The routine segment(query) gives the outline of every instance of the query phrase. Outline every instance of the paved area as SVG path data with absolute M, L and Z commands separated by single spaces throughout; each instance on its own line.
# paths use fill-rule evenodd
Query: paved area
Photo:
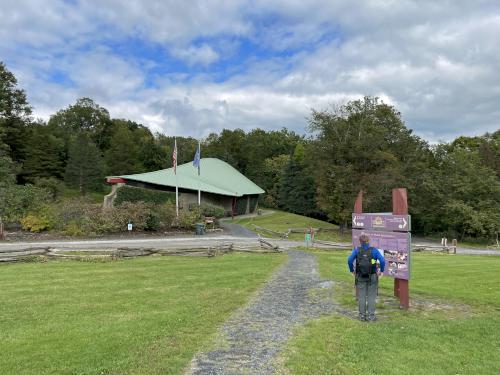
M 221 227 L 224 231 L 226 233 L 233 236 L 239 237 L 258 238 L 258 235 L 254 232 L 240 225 L 231 223 L 226 221 L 221 221 L 220 224 Z
M 272 374 L 276 371 L 275 358 L 282 349 L 290 336 L 294 327 L 320 315 L 330 313 L 337 309 L 331 297 L 332 282 L 320 279 L 317 269 L 317 262 L 315 256 L 309 253 L 290 250 L 288 262 L 280 268 L 266 285 L 248 305 L 238 311 L 224 324 L 214 345 L 214 349 L 206 353 L 199 353 L 192 361 L 191 366 L 187 373 L 191 375 L 256 374 L 262 375 Z
M 201 246 L 216 246 L 222 242 L 232 242 L 238 244 L 243 244 L 254 243 L 258 245 L 257 241 L 258 237 L 255 233 L 239 225 L 230 223 L 223 221 L 224 231 L 222 234 L 220 232 L 208 233 L 202 236 L 191 235 L 187 234 L 174 236 L 142 237 L 135 237 L 132 235 L 128 238 L 121 237 L 117 238 L 66 240 L 22 241 L 0 241 L 0 252 L 6 252 L 14 250 L 27 249 L 37 247 L 52 247 L 64 250 L 105 249 L 115 249 L 118 247 L 141 247 L 161 249 L 172 247 L 186 247 L 195 248 Z M 486 250 L 458 247 L 457 254 L 483 255 L 500 255 L 500 250 Z M 274 244 L 278 245 L 282 248 L 287 248 L 300 246 L 304 246 L 304 241 L 299 241 L 272 239 L 268 240 Z M 428 242 L 419 242 L 415 241 L 412 245 L 428 244 Z M 350 245 L 348 242 L 343 245 Z

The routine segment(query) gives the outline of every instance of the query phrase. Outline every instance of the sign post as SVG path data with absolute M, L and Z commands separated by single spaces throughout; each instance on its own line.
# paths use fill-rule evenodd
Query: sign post
M 370 245 L 376 247 L 382 251 L 386 262 L 386 267 L 383 275 L 394 278 L 394 295 L 400 298 L 400 307 L 406 310 L 409 308 L 409 287 L 408 282 L 410 278 L 411 250 L 411 218 L 408 213 L 406 189 L 402 188 L 392 190 L 393 206 L 393 213 L 362 213 L 362 201 L 363 195 L 361 191 L 357 197 L 352 216 L 352 234 L 353 248 L 359 245 L 359 236 L 366 234 L 370 239 Z

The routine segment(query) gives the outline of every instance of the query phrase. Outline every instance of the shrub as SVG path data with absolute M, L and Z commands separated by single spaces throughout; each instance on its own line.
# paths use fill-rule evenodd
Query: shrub
M 117 190 L 117 196 L 114 203 L 117 207 L 125 202 L 141 202 L 152 203 L 158 205 L 164 204 L 176 198 L 173 198 L 173 193 L 139 188 L 135 187 L 123 186 Z
M 50 193 L 45 189 L 29 184 L 25 185 L 12 185 L 2 190 L 3 196 L 0 200 L 0 214 L 5 223 L 11 223 L 20 222 L 20 220 L 31 212 L 35 212 L 44 204 L 51 201 Z
M 42 215 L 33 214 L 29 214 L 22 219 L 21 220 L 21 224 L 23 229 L 38 233 L 39 232 L 50 229 L 50 220 L 46 217 Z
M 49 178 L 44 177 L 40 178 L 35 178 L 35 186 L 41 188 L 46 189 L 52 200 L 56 200 L 62 196 L 64 189 L 64 183 L 56 178 L 52 177 Z
M 174 222 L 176 219 L 176 213 L 175 204 L 171 203 L 166 203 L 164 204 L 159 206 L 155 206 L 155 212 L 158 216 L 158 217 L 160 224 L 160 228 L 170 228 L 173 226 Z
M 224 208 L 217 206 L 207 204 L 203 204 L 202 206 L 201 204 L 201 214 L 204 216 L 212 216 L 217 218 L 221 218 L 225 216 L 225 212 Z
M 200 221 L 201 219 L 200 211 L 199 210 L 195 210 L 191 211 L 182 210 L 181 212 L 180 210 L 177 220 L 175 220 L 175 225 L 179 228 L 188 229 L 192 229 L 196 223 Z
M 80 224 L 74 221 L 70 221 L 66 226 L 64 230 L 64 233 L 69 236 L 81 236 L 85 235 L 84 231 L 82 229 Z

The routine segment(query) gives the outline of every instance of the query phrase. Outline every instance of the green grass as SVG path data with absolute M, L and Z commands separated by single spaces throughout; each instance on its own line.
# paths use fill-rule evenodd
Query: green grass
M 103 203 L 104 197 L 106 195 L 110 193 L 111 189 L 112 188 L 108 185 L 103 185 L 103 187 L 102 192 L 89 192 L 86 196 L 94 203 Z M 78 189 L 74 189 L 64 186 L 64 189 L 62 194 L 62 198 L 65 199 L 79 198 L 81 195 Z
M 325 232 L 321 232 L 317 234 L 316 239 L 332 241 L 350 241 L 351 237 L 350 232 L 341 236 L 338 231 L 338 226 L 327 222 L 312 218 L 282 211 L 275 210 L 270 214 L 266 214 L 265 210 L 263 215 L 247 218 L 235 219 L 232 223 L 241 225 L 251 230 L 256 231 L 256 229 L 252 224 L 281 233 L 285 232 L 290 228 L 306 228 L 310 226 L 314 228 L 319 228 L 332 229 L 335 231 Z M 296 233 L 291 233 L 288 239 L 304 241 L 304 234 Z M 262 231 L 261 235 L 268 237 L 273 236 L 268 233 Z
M 379 314 L 383 316 L 376 324 L 370 324 L 337 315 L 319 319 L 297 330 L 297 335 L 288 346 L 283 357 L 286 369 L 293 374 L 500 374 L 500 339 L 498 333 L 500 325 L 500 273 L 493 270 L 500 270 L 500 256 L 458 256 L 427 254 L 413 254 L 412 277 L 410 281 L 410 304 L 415 301 L 417 306 L 409 311 L 391 310 L 379 303 L 377 307 Z M 348 251 L 332 252 L 316 252 L 319 260 L 322 277 L 338 281 L 335 297 L 346 307 L 355 311 L 356 303 L 353 296 L 352 278 L 347 269 L 346 260 Z M 384 278 L 381 282 L 379 299 L 397 302 L 393 297 L 393 279 Z
M 0 265 L 0 354 L 0 374 L 180 374 L 196 352 L 209 345 L 218 328 L 235 309 L 245 303 L 253 292 L 262 285 L 273 270 L 286 258 L 282 255 L 269 254 L 264 255 L 235 254 L 212 258 L 152 257 L 98 263 L 70 261 L 55 261 L 44 263 Z

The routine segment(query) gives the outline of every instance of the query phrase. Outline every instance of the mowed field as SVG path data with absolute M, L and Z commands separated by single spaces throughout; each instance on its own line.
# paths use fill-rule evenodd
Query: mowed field
M 482 256 L 423 254 L 414 253 L 410 286 L 412 308 L 407 312 L 397 309 L 397 301 L 393 296 L 393 279 L 384 278 L 380 284 L 378 310 L 379 320 L 375 323 L 360 322 L 340 315 L 334 315 L 320 319 L 296 330 L 296 334 L 284 352 L 282 361 L 290 374 L 456 374 L 500 374 L 500 256 Z M 353 281 L 346 264 L 347 251 L 330 252 L 316 251 L 320 264 L 320 272 L 325 279 L 335 280 L 335 291 L 331 296 L 345 308 L 356 310 L 356 304 L 353 294 Z
M 154 257 L 110 261 L 51 261 L 44 263 L 0 264 L 0 374 L 182 374 L 195 353 L 209 349 L 216 332 L 233 311 L 247 302 L 252 295 L 287 258 L 285 254 L 232 254 L 214 258 Z M 278 373 L 293 374 L 462 374 L 500 374 L 500 257 L 413 253 L 410 291 L 412 308 L 407 312 L 399 310 L 397 301 L 393 296 L 393 279 L 382 278 L 379 294 L 378 322 L 370 325 L 336 313 L 297 328 L 277 362 L 282 366 Z M 321 278 L 335 281 L 333 291 L 323 288 L 324 298 L 331 298 L 343 309 L 356 310 L 352 277 L 347 270 L 346 259 L 350 252 L 337 250 L 324 251 L 312 250 L 318 259 Z M 236 221 L 246 225 L 253 223 L 277 231 L 308 226 L 329 228 L 331 224 L 277 211 L 272 215 Z
M 0 264 L 0 374 L 181 374 L 194 354 L 210 342 L 219 327 L 235 309 L 244 304 L 286 258 L 283 254 L 232 254 L 214 258 L 152 257 L 102 262 L 52 261 L 46 263 Z
M 282 211 L 274 210 L 271 212 L 264 210 L 263 215 L 252 217 L 242 218 L 238 218 L 230 222 L 241 225 L 266 237 L 279 237 L 264 231 L 260 232 L 254 225 L 281 233 L 286 232 L 289 228 L 300 229 L 304 229 L 308 227 L 326 229 L 326 231 L 321 231 L 316 235 L 316 239 L 331 241 L 338 241 L 351 242 L 351 235 L 349 231 L 342 235 L 339 234 L 338 226 L 321 220 Z M 291 233 L 288 238 L 293 240 L 304 241 L 304 234 L 298 233 Z

